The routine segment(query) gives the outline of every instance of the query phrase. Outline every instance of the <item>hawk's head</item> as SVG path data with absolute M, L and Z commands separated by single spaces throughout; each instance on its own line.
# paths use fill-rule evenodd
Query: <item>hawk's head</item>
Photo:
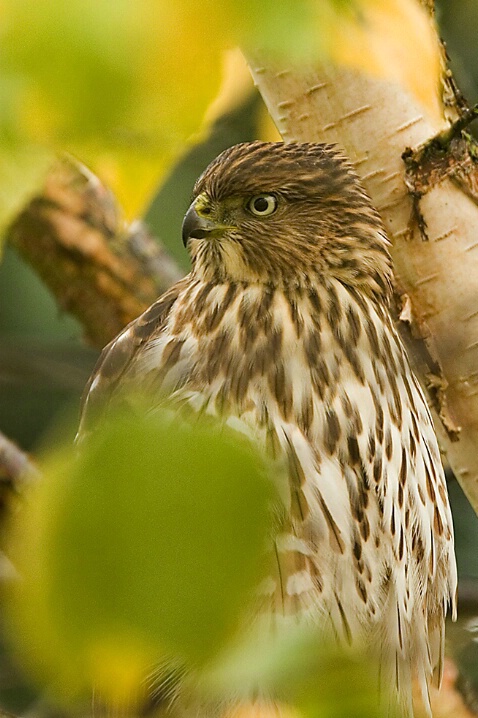
M 386 240 L 381 222 L 352 167 L 333 146 L 320 144 L 276 143 L 255 142 L 236 145 L 223 152 L 211 163 L 195 184 L 194 198 L 183 222 L 183 240 L 193 259 L 194 271 L 213 281 L 262 282 L 277 285 L 305 285 L 331 274 L 346 283 L 363 286 L 371 291 L 384 291 L 390 282 L 390 264 Z

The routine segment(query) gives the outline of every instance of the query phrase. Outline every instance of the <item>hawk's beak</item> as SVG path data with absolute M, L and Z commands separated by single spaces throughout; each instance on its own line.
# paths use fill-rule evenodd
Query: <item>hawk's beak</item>
M 182 238 L 184 246 L 186 246 L 189 239 L 192 238 L 201 239 L 206 237 L 213 231 L 218 229 L 218 224 L 206 218 L 200 216 L 197 212 L 193 203 L 187 212 L 184 218 L 182 228 Z

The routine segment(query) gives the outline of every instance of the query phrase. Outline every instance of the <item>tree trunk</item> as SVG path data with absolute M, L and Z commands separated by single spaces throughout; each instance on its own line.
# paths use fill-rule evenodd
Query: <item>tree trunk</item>
M 473 507 L 478 510 L 478 208 L 473 193 L 477 176 L 472 153 L 463 138 L 450 136 L 405 163 L 402 154 L 409 148 L 418 148 L 449 128 L 449 121 L 429 118 L 416 100 L 397 84 L 362 74 L 355 69 L 333 66 L 305 67 L 277 66 L 266 56 L 251 53 L 247 58 L 255 81 L 284 140 L 338 143 L 352 160 L 382 218 L 391 241 L 397 286 L 404 308 L 402 316 L 412 330 L 416 328 L 423 340 L 420 362 L 436 416 L 436 427 L 450 463 Z M 449 76 L 445 75 L 448 98 L 448 117 L 456 118 L 460 111 L 458 100 L 450 92 Z

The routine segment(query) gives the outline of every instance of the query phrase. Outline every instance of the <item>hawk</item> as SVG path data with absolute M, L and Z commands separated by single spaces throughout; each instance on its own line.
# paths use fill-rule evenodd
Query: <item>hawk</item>
M 443 658 L 445 617 L 449 604 L 455 614 L 457 580 L 452 521 L 438 446 L 427 404 L 395 329 L 390 312 L 392 271 L 387 239 L 379 216 L 349 162 L 332 145 L 252 142 L 233 146 L 215 159 L 196 182 L 192 202 L 183 222 L 183 241 L 192 258 L 192 271 L 177 283 L 105 348 L 85 392 L 81 431 L 86 432 L 90 416 L 106 410 L 133 391 L 140 391 L 151 407 L 159 406 L 165 397 L 230 423 L 238 420 L 248 427 L 267 455 L 287 466 L 283 525 L 275 541 L 276 571 L 261 589 L 273 613 L 312 620 L 346 644 L 365 643 L 373 647 L 380 660 L 382 677 L 400 695 L 406 715 L 411 714 L 411 678 L 417 676 L 426 706 L 433 672 L 440 678 Z

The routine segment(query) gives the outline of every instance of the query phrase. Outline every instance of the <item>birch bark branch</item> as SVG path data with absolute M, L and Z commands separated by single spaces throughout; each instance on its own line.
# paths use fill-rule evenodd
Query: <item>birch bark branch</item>
M 478 207 L 469 183 L 462 182 L 467 172 L 475 171 L 474 158 L 465 151 L 462 166 L 456 156 L 443 164 L 443 172 L 437 171 L 429 185 L 422 185 L 413 199 L 406 184 L 406 166 L 401 156 L 407 148 L 418 148 L 450 126 L 444 116 L 441 122 L 429 118 L 416 100 L 396 84 L 362 74 L 354 69 L 336 66 L 302 67 L 275 64 L 259 53 L 247 57 L 253 77 L 284 140 L 337 143 L 353 161 L 375 205 L 381 214 L 393 246 L 392 250 L 397 284 L 413 327 L 417 327 L 424 342 L 421 361 L 434 403 L 437 430 L 451 465 L 473 507 L 478 510 Z M 448 115 L 457 116 L 459 108 L 452 108 Z M 447 83 L 447 99 L 450 103 L 450 87 Z
M 60 307 L 76 316 L 85 328 L 85 338 L 93 345 L 101 348 L 131 321 L 144 311 L 160 294 L 184 274 L 161 245 L 153 240 L 142 223 L 126 224 L 113 194 L 101 184 L 99 180 L 81 164 L 64 158 L 50 171 L 41 192 L 27 205 L 10 226 L 7 237 L 10 242 L 42 278 L 55 297 Z

